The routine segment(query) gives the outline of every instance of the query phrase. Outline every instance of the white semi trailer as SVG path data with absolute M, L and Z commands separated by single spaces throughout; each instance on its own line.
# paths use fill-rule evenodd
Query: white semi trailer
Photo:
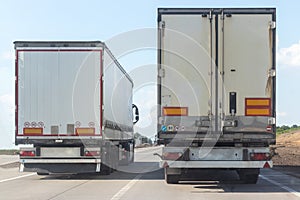
M 112 54 L 105 44 L 99 41 L 83 42 L 51 42 L 43 41 L 39 42 L 19 41 L 14 42 L 16 51 L 15 70 L 16 81 L 15 86 L 15 102 L 16 110 L 15 121 L 16 127 L 15 144 L 31 144 L 32 147 L 20 148 L 20 171 L 33 171 L 39 174 L 60 173 L 76 173 L 99 172 L 108 174 L 121 163 L 126 164 L 133 161 L 134 142 L 133 131 L 133 125 L 138 119 L 138 111 L 136 106 L 132 104 L 132 93 L 133 83 L 131 79 Z
M 168 183 L 176 183 L 183 178 L 185 172 L 192 172 L 201 169 L 226 169 L 237 170 L 241 180 L 246 183 L 256 183 L 261 168 L 268 168 L 272 167 L 271 155 L 269 149 L 269 144 L 275 144 L 275 119 L 276 115 L 275 104 L 276 91 L 275 54 L 276 9 L 272 8 L 223 8 L 158 8 L 158 103 L 160 107 L 158 111 L 158 142 L 165 145 L 160 165 L 165 168 L 165 178 Z

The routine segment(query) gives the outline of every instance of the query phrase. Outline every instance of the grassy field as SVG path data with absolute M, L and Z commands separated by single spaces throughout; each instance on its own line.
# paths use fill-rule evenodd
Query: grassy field
M 300 131 L 300 127 L 287 127 L 289 128 L 283 127 L 277 127 L 276 130 L 276 134 L 279 135 L 285 133 L 292 133 L 298 131 Z
M 0 150 L 0 155 L 17 155 L 19 151 L 15 149 L 2 149 L 4 150 Z

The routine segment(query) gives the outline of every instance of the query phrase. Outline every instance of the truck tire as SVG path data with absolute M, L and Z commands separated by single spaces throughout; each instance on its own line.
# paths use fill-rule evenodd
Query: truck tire
M 165 181 L 169 184 L 177 184 L 179 182 L 181 175 L 182 174 L 173 174 L 172 172 L 170 175 L 168 171 L 170 170 L 169 168 L 165 168 L 164 170 L 165 174 Z
M 167 175 L 166 173 L 165 177 L 165 181 L 169 184 L 178 184 L 178 183 L 180 179 L 180 175 Z
M 100 174 L 103 175 L 108 175 L 110 174 L 112 170 L 110 166 L 111 166 L 111 147 L 109 143 L 106 143 L 104 148 L 102 148 L 101 155 L 102 160 L 101 163 Z
M 41 172 L 37 172 L 37 175 L 41 176 L 45 176 L 50 174 L 49 173 Z
M 134 150 L 132 153 L 132 157 L 130 162 L 133 163 L 134 163 L 134 160 L 135 158 L 134 159 L 135 155 Z
M 246 184 L 256 184 L 259 176 L 260 170 L 261 169 L 240 169 L 238 170 L 237 170 L 239 177 L 242 182 Z
M 119 163 L 121 165 L 128 165 L 130 162 L 130 147 L 129 142 L 123 142 L 125 143 L 121 143 L 122 147 L 121 152 L 122 150 L 122 157 Z
M 119 152 L 118 152 L 119 150 L 117 146 L 113 145 L 112 148 L 113 153 L 112 156 L 113 154 L 112 159 L 112 167 L 111 167 L 113 171 L 116 171 L 118 169 L 119 159 Z
M 134 163 L 134 159 L 135 151 L 134 152 L 135 148 L 134 149 L 135 146 L 134 141 L 132 141 L 131 145 L 132 143 L 132 151 L 130 151 L 131 156 L 130 163 Z
M 105 164 L 103 163 L 101 163 L 100 175 L 110 175 L 111 171 L 111 168 Z

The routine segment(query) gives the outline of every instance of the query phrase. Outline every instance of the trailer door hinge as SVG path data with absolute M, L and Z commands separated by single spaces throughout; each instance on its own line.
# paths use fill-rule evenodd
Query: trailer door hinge
M 269 23 L 270 29 L 275 29 L 276 27 L 276 22 L 274 21 L 270 21 Z
M 161 31 L 161 37 L 164 37 L 165 33 L 165 21 L 160 21 L 159 24 L 159 28 Z
M 276 75 L 276 71 L 274 69 L 270 69 L 268 73 L 268 77 L 275 77 Z
M 160 29 L 164 29 L 165 27 L 165 21 L 160 21 L 159 23 L 159 27 Z
M 212 12 L 213 11 L 210 11 L 209 16 L 209 20 L 212 20 L 213 17 Z
M 225 19 L 224 14 L 224 12 L 222 10 L 221 16 L 221 20 L 224 20 Z M 222 29 L 223 29 L 223 28 L 222 27 Z
M 158 72 L 158 76 L 161 77 L 165 77 L 165 70 L 163 69 L 159 69 Z

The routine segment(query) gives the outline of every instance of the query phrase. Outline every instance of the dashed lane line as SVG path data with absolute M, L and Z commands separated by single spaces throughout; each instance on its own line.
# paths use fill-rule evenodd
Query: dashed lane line
M 0 180 L 0 183 L 6 182 L 19 179 L 22 178 L 32 176 L 37 174 L 35 173 L 32 173 L 24 175 L 11 178 Z
M 270 179 L 262 175 L 260 175 L 261 178 L 281 188 L 293 194 L 298 197 L 300 197 L 300 193 L 291 188 L 284 185 L 280 183 Z
M 121 199 L 122 196 L 136 184 L 142 176 L 142 174 L 140 174 L 138 175 L 127 184 L 116 193 L 111 199 L 112 200 L 117 200 Z

